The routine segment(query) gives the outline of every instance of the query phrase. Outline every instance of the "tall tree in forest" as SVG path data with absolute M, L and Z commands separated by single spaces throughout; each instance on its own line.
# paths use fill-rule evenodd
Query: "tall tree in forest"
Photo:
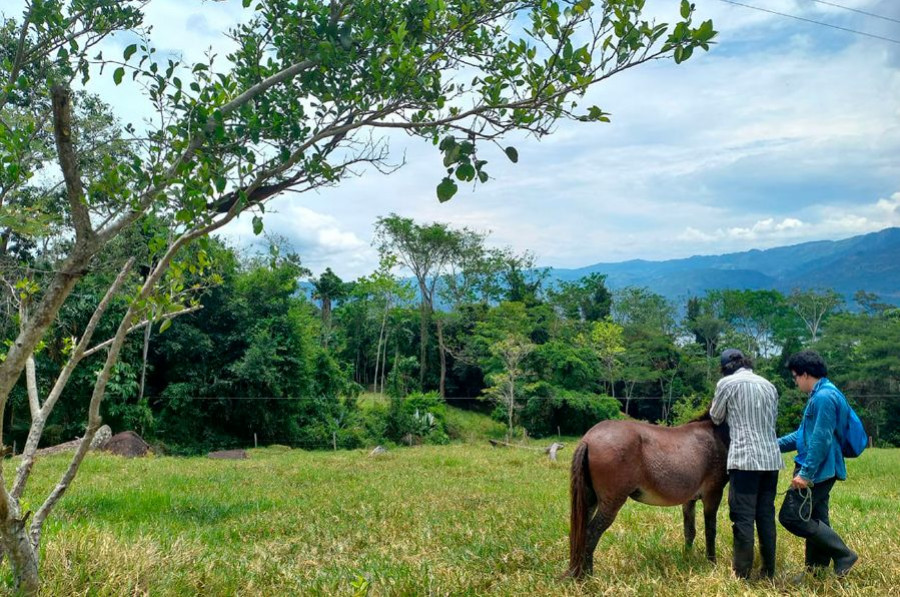
M 818 338 L 820 329 L 823 321 L 843 304 L 843 299 L 840 294 L 833 290 L 823 290 L 819 291 L 794 289 L 787 298 L 787 302 L 802 320 L 809 332 L 811 342 L 815 342 Z
M 320 310 L 322 321 L 322 339 L 323 345 L 327 350 L 331 334 L 331 324 L 333 303 L 342 299 L 347 296 L 349 289 L 347 284 L 328 267 L 319 277 L 309 280 L 313 285 L 313 292 L 312 297 L 320 302 Z
M 524 366 L 525 359 L 536 347 L 525 337 L 521 335 L 510 335 L 491 346 L 491 352 L 502 364 L 502 370 L 490 375 L 488 379 L 490 386 L 485 390 L 486 395 L 493 398 L 503 405 L 506 411 L 507 423 L 507 441 L 511 440 L 513 431 L 515 414 L 517 407 L 516 399 L 519 392 L 518 388 L 527 372 Z
M 647 328 L 657 333 L 671 336 L 675 334 L 676 328 L 675 310 L 672 304 L 662 296 L 646 288 L 634 287 L 630 286 L 614 292 L 612 312 L 612 320 L 624 326 L 629 325 Z
M 621 358 L 625 350 L 623 339 L 623 327 L 608 319 L 606 320 L 593 322 L 587 341 L 595 352 L 606 374 L 610 396 L 615 397 L 615 385 L 619 375 L 622 362 Z
M 549 293 L 551 302 L 559 308 L 564 316 L 572 320 L 589 324 L 602 320 L 610 315 L 612 303 L 612 296 L 605 283 L 607 275 L 592 273 L 574 282 L 562 281 Z
M 467 247 L 480 240 L 480 235 L 465 228 L 458 230 L 441 223 L 421 225 L 410 219 L 393 214 L 379 219 L 376 226 L 375 242 L 382 257 L 393 257 L 401 265 L 413 273 L 417 283 L 420 296 L 420 386 L 424 386 L 427 367 L 427 351 L 430 323 L 433 317 L 437 286 L 442 277 L 452 264 L 466 254 Z M 438 319 L 437 331 L 441 369 L 439 387 L 441 396 L 445 396 L 446 362 L 446 349 L 444 345 L 442 321 Z

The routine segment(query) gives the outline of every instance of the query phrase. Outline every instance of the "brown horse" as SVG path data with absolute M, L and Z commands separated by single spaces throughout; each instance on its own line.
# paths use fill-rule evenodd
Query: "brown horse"
M 577 578 L 592 572 L 594 551 L 601 536 L 614 520 L 619 510 L 629 497 L 645 504 L 664 506 L 682 505 L 686 548 L 691 548 L 695 535 L 695 505 L 698 499 L 703 503 L 707 559 L 715 562 L 716 516 L 727 478 L 727 460 L 728 438 L 727 426 L 714 426 L 707 413 L 693 421 L 677 427 L 664 427 L 636 421 L 611 420 L 598 423 L 583 436 L 574 453 L 571 474 L 570 568 L 565 575 Z

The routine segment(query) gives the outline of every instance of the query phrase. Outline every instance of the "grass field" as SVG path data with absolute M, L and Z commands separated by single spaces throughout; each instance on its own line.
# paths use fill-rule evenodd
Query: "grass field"
M 557 465 L 537 451 L 491 448 L 487 442 L 397 449 L 375 458 L 364 452 L 306 452 L 275 447 L 252 451 L 250 460 L 236 461 L 158 457 L 133 461 L 106 455 L 92 455 L 46 527 L 41 566 L 45 595 L 754 595 L 800 593 L 786 581 L 802 570 L 802 542 L 779 528 L 778 576 L 774 584 L 745 584 L 730 577 L 731 535 L 725 503 L 719 515 L 718 565 L 708 564 L 702 554 L 702 529 L 693 552 L 683 553 L 679 510 L 628 503 L 598 546 L 594 578 L 582 583 L 557 580 L 567 563 L 569 441 Z M 900 450 L 871 450 L 849 465 L 851 478 L 832 492 L 832 517 L 839 532 L 861 554 L 860 562 L 846 579 L 809 579 L 801 594 L 826 595 L 888 595 L 900 588 Z M 44 495 L 67 462 L 63 455 L 40 460 L 30 495 Z

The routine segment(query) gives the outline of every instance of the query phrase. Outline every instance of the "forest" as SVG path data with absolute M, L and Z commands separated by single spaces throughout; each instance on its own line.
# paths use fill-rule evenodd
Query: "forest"
M 135 326 L 110 377 L 101 417 L 114 431 L 135 430 L 163 453 L 191 454 L 213 449 L 279 444 L 310 449 L 355 448 L 379 444 L 446 443 L 455 433 L 445 420 L 446 404 L 490 414 L 516 436 L 579 435 L 600 420 L 624 416 L 668 425 L 685 421 L 707 407 L 718 377 L 718 355 L 725 347 L 738 347 L 754 357 L 757 371 L 775 383 L 781 395 L 779 433 L 797 425 L 806 398 L 793 385 L 784 364 L 792 352 L 808 347 L 823 353 L 833 379 L 855 405 L 876 445 L 900 445 L 900 416 L 894 406 L 900 394 L 900 310 L 861 289 L 850 304 L 830 290 L 796 290 L 787 295 L 775 291 L 717 290 L 675 304 L 645 288 L 607 289 L 604 276 L 596 273 L 574 282 L 551 283 L 532 255 L 491 247 L 488 234 L 438 223 L 419 223 L 392 213 L 375 223 L 375 242 L 382 265 L 369 275 L 345 282 L 329 268 L 314 277 L 283 239 L 270 239 L 268 252 L 248 255 L 212 237 L 193 246 L 175 292 L 190 299 L 152 324 Z M 117 271 L 100 261 L 84 278 L 35 356 L 36 381 L 54 379 L 72 349 L 72 336 L 84 328 Z M 42 445 L 51 445 L 83 435 L 87 404 L 103 356 L 92 354 L 73 375 L 65 395 L 47 423 Z M 19 314 L 52 262 L 36 247 L 17 247 L 18 283 L 5 287 L 1 334 L 7 345 L 16 332 Z M 22 446 L 29 429 L 27 380 L 22 376 L 5 411 L 9 442 Z M 101 322 L 94 335 L 98 340 L 115 334 L 113 324 Z M 108 309 L 125 311 L 125 298 Z M 105 259 L 118 262 L 114 247 Z M 153 236 L 149 223 L 140 234 Z

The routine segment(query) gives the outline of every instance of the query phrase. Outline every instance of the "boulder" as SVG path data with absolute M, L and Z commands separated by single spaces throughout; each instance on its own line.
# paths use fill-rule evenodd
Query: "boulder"
M 108 425 L 103 425 L 98 429 L 93 438 L 90 445 L 90 450 L 102 450 L 106 444 L 113 435 L 111 429 Z
M 142 457 L 147 455 L 149 451 L 149 445 L 136 433 L 132 431 L 125 431 L 112 436 L 105 444 L 103 450 L 110 453 L 126 457 Z

